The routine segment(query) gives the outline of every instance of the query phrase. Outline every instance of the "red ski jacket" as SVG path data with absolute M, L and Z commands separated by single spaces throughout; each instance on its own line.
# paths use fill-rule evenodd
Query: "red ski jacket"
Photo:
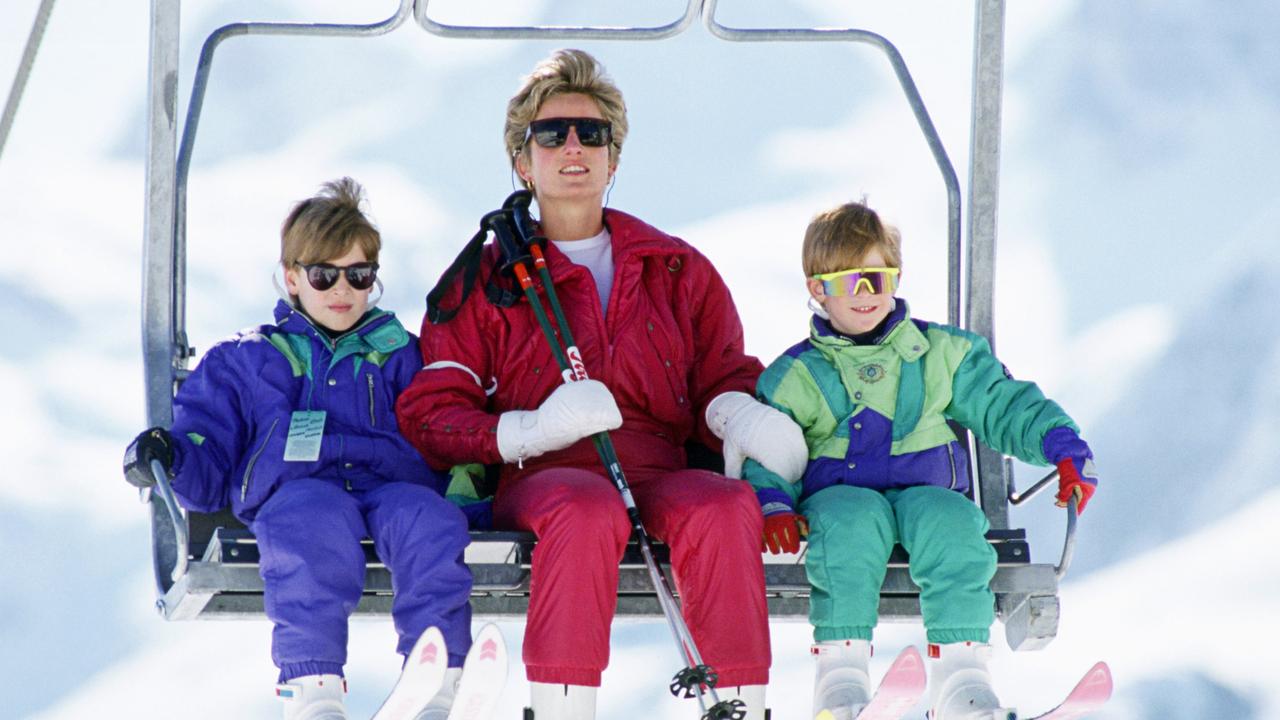
M 705 425 L 705 405 L 726 390 L 752 393 L 763 365 L 745 352 L 742 325 L 727 287 L 710 262 L 691 246 L 624 213 L 606 209 L 604 220 L 611 233 L 615 273 L 606 317 L 589 269 L 572 263 L 549 242 L 545 253 L 556 290 L 590 377 L 609 386 L 623 415 L 623 426 L 611 434 L 623 468 L 684 466 L 684 443 L 692 438 L 718 451 L 721 443 Z M 420 342 L 425 366 L 396 402 L 401 433 L 437 468 L 467 463 L 502 464 L 496 441 L 498 415 L 507 410 L 535 410 L 562 380 L 558 366 L 531 308 L 523 297 L 509 309 L 487 301 L 483 287 L 494 267 L 497 253 L 492 244 L 485 247 L 481 272 L 464 306 L 452 320 L 436 325 L 424 320 Z M 556 466 L 599 466 L 589 438 L 571 447 L 526 461 L 524 471 Z M 456 307 L 461 293 L 460 280 L 444 299 L 444 306 Z M 513 465 L 503 465 L 502 480 L 522 471 Z

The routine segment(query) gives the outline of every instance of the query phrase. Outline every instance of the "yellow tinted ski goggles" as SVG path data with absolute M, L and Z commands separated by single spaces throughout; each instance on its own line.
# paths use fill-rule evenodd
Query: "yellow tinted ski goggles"
M 859 290 L 865 288 L 869 294 L 891 293 L 897 290 L 900 271 L 898 268 L 877 267 L 875 268 L 856 268 L 828 273 L 812 275 L 812 279 L 821 281 L 824 294 L 830 296 L 849 296 L 858 294 Z

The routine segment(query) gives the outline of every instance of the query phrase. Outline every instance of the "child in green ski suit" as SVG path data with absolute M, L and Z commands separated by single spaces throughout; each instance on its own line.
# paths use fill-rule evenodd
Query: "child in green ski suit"
M 762 400 L 792 417 L 804 431 L 811 459 L 799 483 L 788 482 L 749 460 L 743 473 L 756 491 L 765 515 L 765 544 L 774 552 L 798 549 L 800 535 L 808 531 L 807 574 L 812 587 L 810 614 L 818 663 L 814 711 L 839 720 L 854 718 L 870 697 L 868 662 L 887 560 L 896 542 L 908 550 L 912 580 L 921 587 L 920 603 L 929 646 L 931 706 L 934 720 L 1006 717 L 1010 711 L 999 707 L 986 668 L 995 601 L 989 585 L 996 569 L 996 554 L 984 537 L 989 523 L 980 508 L 965 495 L 970 486 L 969 460 L 947 420 L 968 427 L 982 443 L 1034 465 L 1058 464 L 1060 472 L 1059 504 L 1076 494 L 1081 512 L 1097 485 L 1091 452 L 1071 418 L 1032 383 L 1013 379 L 981 336 L 958 328 L 910 318 L 907 304 L 895 296 L 901 271 L 899 234 L 863 204 L 849 203 L 817 216 L 805 232 L 803 264 L 814 312 L 809 338 L 787 350 L 760 377 L 756 391 Z

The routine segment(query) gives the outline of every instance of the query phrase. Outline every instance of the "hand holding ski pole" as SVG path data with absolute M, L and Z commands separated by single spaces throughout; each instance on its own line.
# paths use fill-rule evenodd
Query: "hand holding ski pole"
M 622 426 L 622 418 L 614 398 L 606 386 L 598 381 L 588 379 L 558 386 L 535 411 L 506 411 L 500 416 L 497 431 L 498 450 L 505 461 L 519 463 L 548 452 L 565 448 L 583 438 Z

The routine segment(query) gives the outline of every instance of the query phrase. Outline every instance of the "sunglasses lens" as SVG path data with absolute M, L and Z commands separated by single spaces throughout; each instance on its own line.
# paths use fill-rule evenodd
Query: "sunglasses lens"
M 309 284 L 316 290 L 323 291 L 332 287 L 337 281 L 340 270 L 334 266 L 326 265 L 311 265 L 305 267 Z
M 856 295 L 861 288 L 872 294 L 879 294 L 896 289 L 895 279 L 896 275 L 890 272 L 880 271 L 873 271 L 859 272 L 855 271 L 842 274 L 834 278 L 822 281 L 825 294 L 832 296 L 849 296 Z
M 361 263 L 347 267 L 346 272 L 347 280 L 353 289 L 360 290 L 364 290 L 369 289 L 373 285 L 376 278 L 376 266 L 371 263 Z
M 579 140 L 584 146 L 599 147 L 606 145 L 610 141 L 611 127 L 607 121 L 591 119 L 581 119 L 574 122 L 578 134 Z
M 599 147 L 607 145 L 611 140 L 611 127 L 608 121 L 594 118 L 551 118 L 531 122 L 529 128 L 530 134 L 538 145 L 545 148 L 555 148 L 566 144 L 571 126 L 576 129 L 579 141 L 585 147 Z

